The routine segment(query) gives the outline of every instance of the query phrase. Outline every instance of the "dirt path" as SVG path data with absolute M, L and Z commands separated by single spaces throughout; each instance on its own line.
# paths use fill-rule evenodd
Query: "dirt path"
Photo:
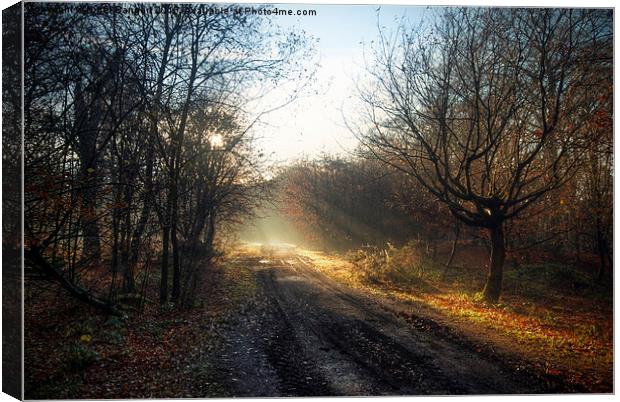
M 501 362 L 481 355 L 463 345 L 441 337 L 437 332 L 417 330 L 388 312 L 376 301 L 332 281 L 312 268 L 308 261 L 293 255 L 287 258 L 272 260 L 247 260 L 257 276 L 258 288 L 257 294 L 221 334 L 224 341 L 217 355 L 216 376 L 232 396 L 279 396 L 477 394 L 534 393 L 557 392 L 524 373 L 514 372 Z

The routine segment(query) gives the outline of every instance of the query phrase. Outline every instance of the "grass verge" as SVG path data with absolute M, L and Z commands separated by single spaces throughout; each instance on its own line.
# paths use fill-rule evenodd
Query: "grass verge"
M 581 271 L 565 266 L 545 264 L 506 269 L 504 293 L 500 304 L 490 305 L 481 302 L 477 293 L 484 283 L 484 270 L 474 271 L 470 268 L 453 269 L 447 282 L 442 280 L 444 267 L 434 262 L 414 249 L 389 248 L 385 250 L 361 250 L 342 256 L 302 250 L 302 255 L 320 271 L 338 281 L 373 294 L 382 299 L 405 303 L 401 313 L 404 317 L 422 312 L 434 320 L 453 328 L 479 343 L 485 344 L 505 356 L 515 356 L 531 363 L 533 367 L 548 376 L 561 378 L 569 383 L 592 392 L 612 392 L 613 376 L 613 318 L 611 294 L 608 289 L 596 284 Z

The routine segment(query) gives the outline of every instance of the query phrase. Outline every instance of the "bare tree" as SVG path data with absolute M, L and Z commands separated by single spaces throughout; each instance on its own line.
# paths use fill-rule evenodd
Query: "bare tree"
M 178 301 L 183 292 L 184 274 L 200 271 L 188 265 L 205 263 L 213 254 L 219 225 L 230 225 L 239 215 L 252 212 L 252 195 L 261 184 L 262 178 L 256 171 L 261 158 L 252 143 L 251 128 L 264 111 L 247 105 L 265 95 L 265 88 L 293 78 L 305 78 L 309 47 L 304 35 L 282 33 L 260 16 L 195 12 L 198 5 L 183 5 L 184 12 L 175 12 L 166 6 L 156 13 L 144 11 L 148 4 L 121 4 L 106 13 L 89 13 L 89 5 L 65 8 L 53 4 L 33 3 L 26 6 L 24 124 L 27 141 L 25 145 L 25 254 L 31 279 L 51 279 L 66 288 L 72 295 L 103 311 L 119 313 L 115 306 L 118 295 L 127 298 L 137 290 L 136 277 L 142 272 L 141 293 L 145 290 L 149 267 L 157 265 L 151 256 L 160 254 L 159 302 Z M 221 139 L 221 146 L 213 147 L 212 135 Z M 141 8 L 143 12 L 124 12 Z
M 241 84 L 253 84 L 261 80 L 269 80 L 275 84 L 300 73 L 300 69 L 293 68 L 292 63 L 306 48 L 305 39 L 295 35 L 282 37 L 269 27 L 262 18 L 255 16 L 216 14 L 191 12 L 174 16 L 179 25 L 172 43 L 173 60 L 165 83 L 170 101 L 167 105 L 167 111 L 160 121 L 164 127 L 160 135 L 161 142 L 160 152 L 167 175 L 165 199 L 160 217 L 162 228 L 162 268 L 160 294 L 160 302 L 165 303 L 168 298 L 168 270 L 170 246 L 172 250 L 172 278 L 171 301 L 177 302 L 181 293 L 181 259 L 178 235 L 179 229 L 180 182 L 185 164 L 184 153 L 187 132 L 192 112 L 198 105 L 209 106 L 209 102 L 220 98 L 212 92 L 222 91 L 226 94 L 236 93 L 235 97 L 226 99 L 225 105 L 239 112 L 243 108 L 248 91 Z M 239 141 L 229 143 L 231 153 Z M 200 5 L 183 5 L 189 9 Z
M 403 26 L 394 37 L 388 38 L 384 32 L 375 53 L 376 64 L 370 71 L 375 87 L 361 92 L 366 106 L 369 126 L 359 131 L 359 138 L 378 159 L 410 175 L 448 207 L 453 215 L 467 225 L 487 228 L 492 245 L 489 272 L 483 295 L 487 301 L 495 302 L 500 298 L 505 252 L 504 222 L 517 216 L 545 194 L 562 186 L 575 172 L 591 139 L 585 127 L 591 116 L 590 108 L 597 100 L 592 95 L 611 90 L 590 73 L 599 65 L 611 63 L 610 46 L 612 35 L 611 12 L 604 10 L 539 9 L 467 9 L 446 9 L 433 23 L 412 31 Z

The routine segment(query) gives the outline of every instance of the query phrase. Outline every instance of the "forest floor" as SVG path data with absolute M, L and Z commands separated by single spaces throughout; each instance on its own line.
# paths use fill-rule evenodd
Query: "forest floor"
M 154 302 L 147 303 L 143 311 L 134 311 L 127 320 L 102 317 L 51 287 L 30 294 L 26 301 L 25 361 L 26 399 L 211 397 L 254 396 L 380 395 L 611 392 L 611 343 L 609 347 L 609 362 L 595 354 L 588 365 L 582 362 L 583 351 L 576 350 L 562 360 L 552 347 L 534 335 L 519 340 L 521 332 L 501 331 L 489 325 L 485 317 L 494 314 L 499 322 L 510 321 L 502 315 L 518 313 L 503 307 L 484 307 L 462 294 L 459 303 L 461 314 L 441 305 L 442 296 L 449 305 L 452 292 L 433 293 L 434 300 L 414 291 L 381 284 L 367 286 L 356 280 L 350 263 L 337 256 L 298 250 L 264 254 L 259 250 L 243 250 L 230 256 L 208 272 L 195 307 L 187 310 L 157 308 Z M 537 355 L 533 343 L 548 352 Z M 585 372 L 578 376 L 570 374 L 580 369 Z M 598 354 L 603 349 L 591 342 Z M 593 330 L 591 338 L 600 333 Z
M 171 307 L 159 308 L 156 303 L 158 276 L 151 276 L 144 309 L 128 308 L 128 319 L 106 317 L 70 297 L 61 289 L 48 285 L 41 289 L 26 285 L 27 293 L 25 309 L 25 399 L 175 398 L 223 395 L 222 387 L 213 380 L 213 356 L 220 338 L 220 327 L 231 320 L 248 297 L 255 293 L 254 275 L 248 270 L 224 263 L 210 269 L 205 275 L 208 279 L 201 288 L 195 308 L 183 310 Z

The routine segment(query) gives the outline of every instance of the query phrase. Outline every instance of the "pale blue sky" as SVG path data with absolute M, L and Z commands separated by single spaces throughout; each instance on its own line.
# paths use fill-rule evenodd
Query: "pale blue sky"
M 315 156 L 322 152 L 335 153 L 343 153 L 353 148 L 356 142 L 354 138 L 344 125 L 343 114 L 348 118 L 355 118 L 353 111 L 357 100 L 355 86 L 356 79 L 364 80 L 364 52 L 368 58 L 371 48 L 378 35 L 378 26 L 394 30 L 404 16 L 410 23 L 417 23 L 426 10 L 425 6 L 390 6 L 352 5 L 274 4 L 276 7 L 294 10 L 312 9 L 318 11 L 316 16 L 299 16 L 276 17 L 277 23 L 285 28 L 290 27 L 302 29 L 312 36 L 318 39 L 317 48 L 320 65 L 311 89 L 319 93 L 298 99 L 295 103 L 264 118 L 266 124 L 258 129 L 261 137 L 260 145 L 269 154 L 273 154 L 276 161 L 287 162 L 303 156 Z

